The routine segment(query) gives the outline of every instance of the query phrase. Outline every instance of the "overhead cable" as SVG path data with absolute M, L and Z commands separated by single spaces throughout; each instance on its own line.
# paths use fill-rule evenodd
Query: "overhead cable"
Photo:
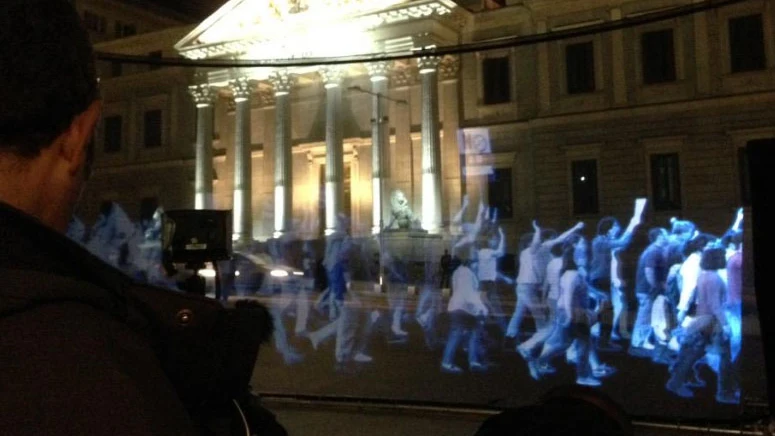
M 261 60 L 237 59 L 190 59 L 182 57 L 159 57 L 131 55 L 97 51 L 96 55 L 98 60 L 131 64 L 141 64 L 161 66 L 176 66 L 210 68 L 252 68 L 275 67 L 303 67 L 327 65 L 336 65 L 400 60 L 425 57 L 437 57 L 532 45 L 597 34 L 630 28 L 652 23 L 671 20 L 752 0 L 706 0 L 699 2 L 639 15 L 582 27 L 520 36 L 511 36 L 495 38 L 456 45 L 437 47 L 400 52 L 360 54 L 351 56 Z

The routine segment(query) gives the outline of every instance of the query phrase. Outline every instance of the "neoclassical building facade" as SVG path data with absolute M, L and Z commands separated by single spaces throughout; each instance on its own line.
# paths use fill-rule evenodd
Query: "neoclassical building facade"
M 471 221 L 480 202 L 496 208 L 513 253 L 517 236 L 529 230 L 532 219 L 557 229 L 583 219 L 592 229 L 599 218 L 610 215 L 628 219 L 635 197 L 649 197 L 660 221 L 676 215 L 695 220 L 705 229 L 718 233 L 728 226 L 737 207 L 747 204 L 746 165 L 740 150 L 748 141 L 775 139 L 775 46 L 773 1 L 755 0 L 636 26 L 576 37 L 453 56 L 422 56 L 422 50 L 516 35 L 538 35 L 612 22 L 698 2 L 674 0 L 609 1 L 535 0 L 475 11 L 447 0 L 260 2 L 232 0 L 199 25 L 172 29 L 149 43 L 165 43 L 167 53 L 194 59 L 301 60 L 302 66 L 203 68 L 170 67 L 134 76 L 105 80 L 106 114 L 121 117 L 119 135 L 106 125 L 100 133 L 103 146 L 85 210 L 87 221 L 101 200 L 112 199 L 126 205 L 131 214 L 143 203 L 157 202 L 168 208 L 233 208 L 236 240 L 265 239 L 290 232 L 307 239 L 332 230 L 340 213 L 349 217 L 354 234 L 369 235 L 390 223 L 390 194 L 400 189 L 428 232 L 448 234 L 465 195 L 471 203 L 462 220 Z M 304 64 L 304 59 L 356 55 L 366 53 L 416 53 L 412 59 L 325 65 Z M 101 46 L 105 49 L 134 54 L 147 52 L 138 41 Z

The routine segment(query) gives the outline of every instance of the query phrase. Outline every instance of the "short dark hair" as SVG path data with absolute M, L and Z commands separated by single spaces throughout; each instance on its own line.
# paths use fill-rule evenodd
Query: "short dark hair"
M 79 16 L 72 4 L 66 0 L 3 0 L 0 4 L 0 58 L 4 64 L 0 72 L 0 150 L 9 150 L 25 157 L 35 157 L 69 127 L 75 117 L 86 110 L 99 95 L 93 48 Z
M 684 256 L 688 256 L 696 252 L 701 251 L 705 248 L 708 243 L 716 239 L 713 235 L 703 233 L 686 242 L 684 246 L 683 251 Z
M 700 265 L 701 269 L 706 270 L 716 270 L 725 268 L 726 266 L 725 250 L 722 248 L 708 248 L 702 252 Z
M 690 221 L 686 220 L 679 220 L 675 219 L 677 220 L 672 220 L 672 224 L 671 231 L 672 234 L 685 234 L 694 233 L 696 227 L 694 223 Z
M 616 225 L 618 225 L 618 220 L 613 217 L 609 216 L 601 219 L 597 226 L 597 234 L 599 235 L 606 236 L 609 231 L 612 228 Z
M 649 241 L 652 243 L 656 242 L 660 235 L 661 236 L 667 236 L 668 234 L 667 230 L 661 227 L 654 227 L 656 228 L 652 228 L 649 232 Z
M 578 266 L 575 259 L 575 250 L 572 244 L 565 244 L 564 247 L 562 256 L 563 260 L 563 265 L 561 269 L 561 276 L 565 272 L 571 270 L 577 270 Z

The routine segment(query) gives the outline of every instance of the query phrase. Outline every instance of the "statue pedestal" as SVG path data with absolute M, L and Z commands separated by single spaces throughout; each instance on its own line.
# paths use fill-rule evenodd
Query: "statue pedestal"
M 423 230 L 388 230 L 379 235 L 378 238 L 384 249 L 394 257 L 407 263 L 410 277 L 410 284 L 420 285 L 423 281 L 434 277 L 439 267 L 440 259 L 446 246 L 445 240 L 441 234 L 430 234 Z
M 428 261 L 437 262 L 443 253 L 444 247 L 444 240 L 442 235 L 434 234 L 430 234 L 423 230 L 390 230 L 381 234 L 379 238 L 387 251 L 394 256 L 403 260 L 410 262 L 424 262 Z

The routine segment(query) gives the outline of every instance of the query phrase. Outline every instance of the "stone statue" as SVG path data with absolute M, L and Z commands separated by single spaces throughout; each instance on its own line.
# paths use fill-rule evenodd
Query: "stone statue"
M 409 205 L 409 202 L 402 190 L 396 190 L 392 192 L 390 199 L 391 209 L 391 220 L 387 227 L 388 229 L 411 230 L 417 230 L 421 229 L 420 218 L 414 215 Z

